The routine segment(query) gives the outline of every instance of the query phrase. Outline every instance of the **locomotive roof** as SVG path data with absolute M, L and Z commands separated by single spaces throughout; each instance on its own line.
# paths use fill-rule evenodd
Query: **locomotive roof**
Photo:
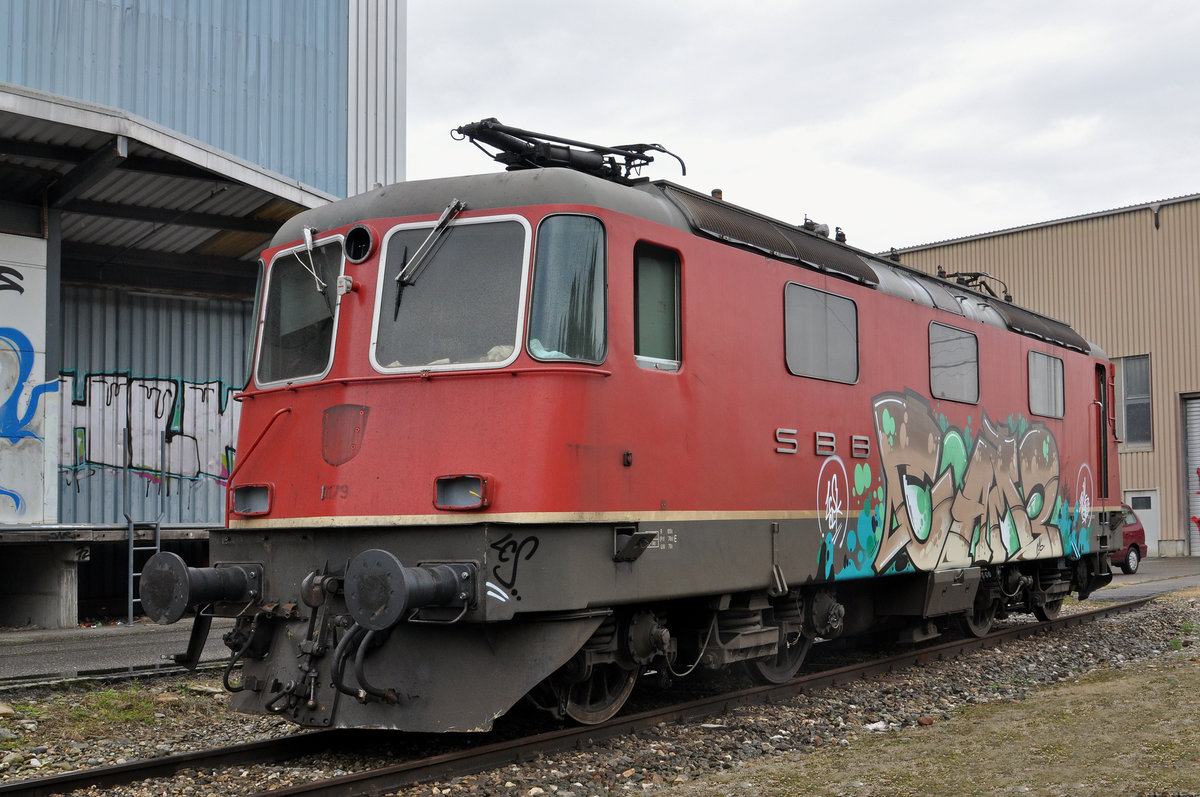
M 398 183 L 304 212 L 287 221 L 272 239 L 271 247 L 302 239 L 304 226 L 324 231 L 366 219 L 423 215 L 440 212 L 452 199 L 460 199 L 472 210 L 515 208 L 529 205 L 552 204 L 600 207 L 652 221 L 864 284 L 880 291 L 1072 349 L 1104 356 L 1066 324 L 948 280 L 937 278 L 792 225 L 666 181 L 646 182 L 625 185 L 565 168 L 538 168 Z
M 470 210 L 513 208 L 531 205 L 558 204 L 593 206 L 628 214 L 684 230 L 690 230 L 689 223 L 678 208 L 657 191 L 645 191 L 649 184 L 644 183 L 634 188 L 566 169 L 546 168 L 404 182 L 384 187 L 302 213 L 287 221 L 272 241 L 272 247 L 301 239 L 303 226 L 330 229 L 365 219 L 437 214 L 454 198 L 462 199 Z

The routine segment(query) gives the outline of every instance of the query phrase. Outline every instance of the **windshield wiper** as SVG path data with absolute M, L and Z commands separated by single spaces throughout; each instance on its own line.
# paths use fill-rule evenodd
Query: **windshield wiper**
M 305 243 L 305 249 L 308 255 L 308 264 L 305 263 L 298 250 L 294 253 L 301 266 L 313 277 L 317 291 L 321 294 L 330 316 L 333 317 L 334 313 L 327 289 L 327 284 L 317 273 L 312 255 L 314 248 L 313 234 L 314 228 L 305 226 L 302 231 Z
M 465 203 L 456 198 L 450 201 L 433 228 L 414 254 L 411 260 L 405 263 L 394 279 L 401 288 L 405 285 L 414 285 L 425 262 L 448 227 L 450 221 L 467 207 Z M 398 293 L 397 303 L 400 301 Z
M 404 246 L 402 252 L 401 261 L 402 265 L 401 270 L 401 274 L 398 274 L 396 280 L 396 293 L 393 311 L 393 321 L 396 321 L 398 317 L 398 312 L 401 302 L 405 286 L 405 284 L 398 279 L 401 276 L 408 261 L 408 247 Z

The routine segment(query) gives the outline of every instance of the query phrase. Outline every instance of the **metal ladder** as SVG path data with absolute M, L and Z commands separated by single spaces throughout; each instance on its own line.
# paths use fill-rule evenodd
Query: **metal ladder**
M 127 547 L 128 551 L 127 584 L 127 623 L 133 625 L 135 606 L 142 602 L 137 596 L 136 585 L 142 574 L 141 569 L 150 556 L 161 551 L 161 526 L 165 511 L 166 473 L 166 432 L 162 434 L 160 441 L 160 483 L 157 518 L 152 521 L 135 521 L 131 515 L 131 481 L 132 459 L 130 431 L 127 427 L 124 431 L 126 447 L 123 490 L 124 510 L 123 514 L 127 524 Z M 138 540 L 138 532 L 153 531 L 152 544 Z

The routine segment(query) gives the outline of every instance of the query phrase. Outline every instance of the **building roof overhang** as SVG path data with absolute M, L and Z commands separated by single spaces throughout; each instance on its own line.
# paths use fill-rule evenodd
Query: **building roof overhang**
M 333 201 L 335 197 L 122 111 L 0 83 L 0 214 L 0 231 L 53 239 L 52 228 L 57 223 L 63 281 L 210 294 L 249 295 L 255 288 L 258 255 L 281 224 L 297 213 Z
M 888 252 L 879 252 L 879 256 L 899 255 L 994 238 L 1084 221 L 1143 211 L 1150 211 L 1156 230 L 1159 225 L 1158 215 L 1162 208 L 1167 206 L 1200 200 L 1200 194 L 1189 194 L 1109 209 L 991 231 L 900 248 L 893 248 Z

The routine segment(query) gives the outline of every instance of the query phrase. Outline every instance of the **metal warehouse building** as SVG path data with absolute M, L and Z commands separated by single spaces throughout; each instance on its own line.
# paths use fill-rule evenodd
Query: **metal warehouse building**
M 188 547 L 202 557 L 207 530 L 224 524 L 224 484 L 236 459 L 237 391 L 245 383 L 258 254 L 282 221 L 306 208 L 404 178 L 405 3 L 342 0 L 3 0 L 0 4 L 0 436 L 0 556 L 19 564 L 0 587 L 0 626 L 72 626 L 80 617 L 76 594 L 96 612 L 132 616 L 131 588 L 149 547 Z
M 1006 284 L 1019 304 L 1069 322 L 1085 337 L 1103 349 L 1116 364 L 1116 425 L 1121 444 L 1120 467 L 1125 501 L 1136 510 L 1146 528 L 1150 555 L 1200 557 L 1200 361 L 1194 350 L 1200 337 L 1200 282 L 1200 195 L 1192 195 L 899 250 L 902 262 L 933 275 L 940 267 L 948 273 L 985 272 Z

